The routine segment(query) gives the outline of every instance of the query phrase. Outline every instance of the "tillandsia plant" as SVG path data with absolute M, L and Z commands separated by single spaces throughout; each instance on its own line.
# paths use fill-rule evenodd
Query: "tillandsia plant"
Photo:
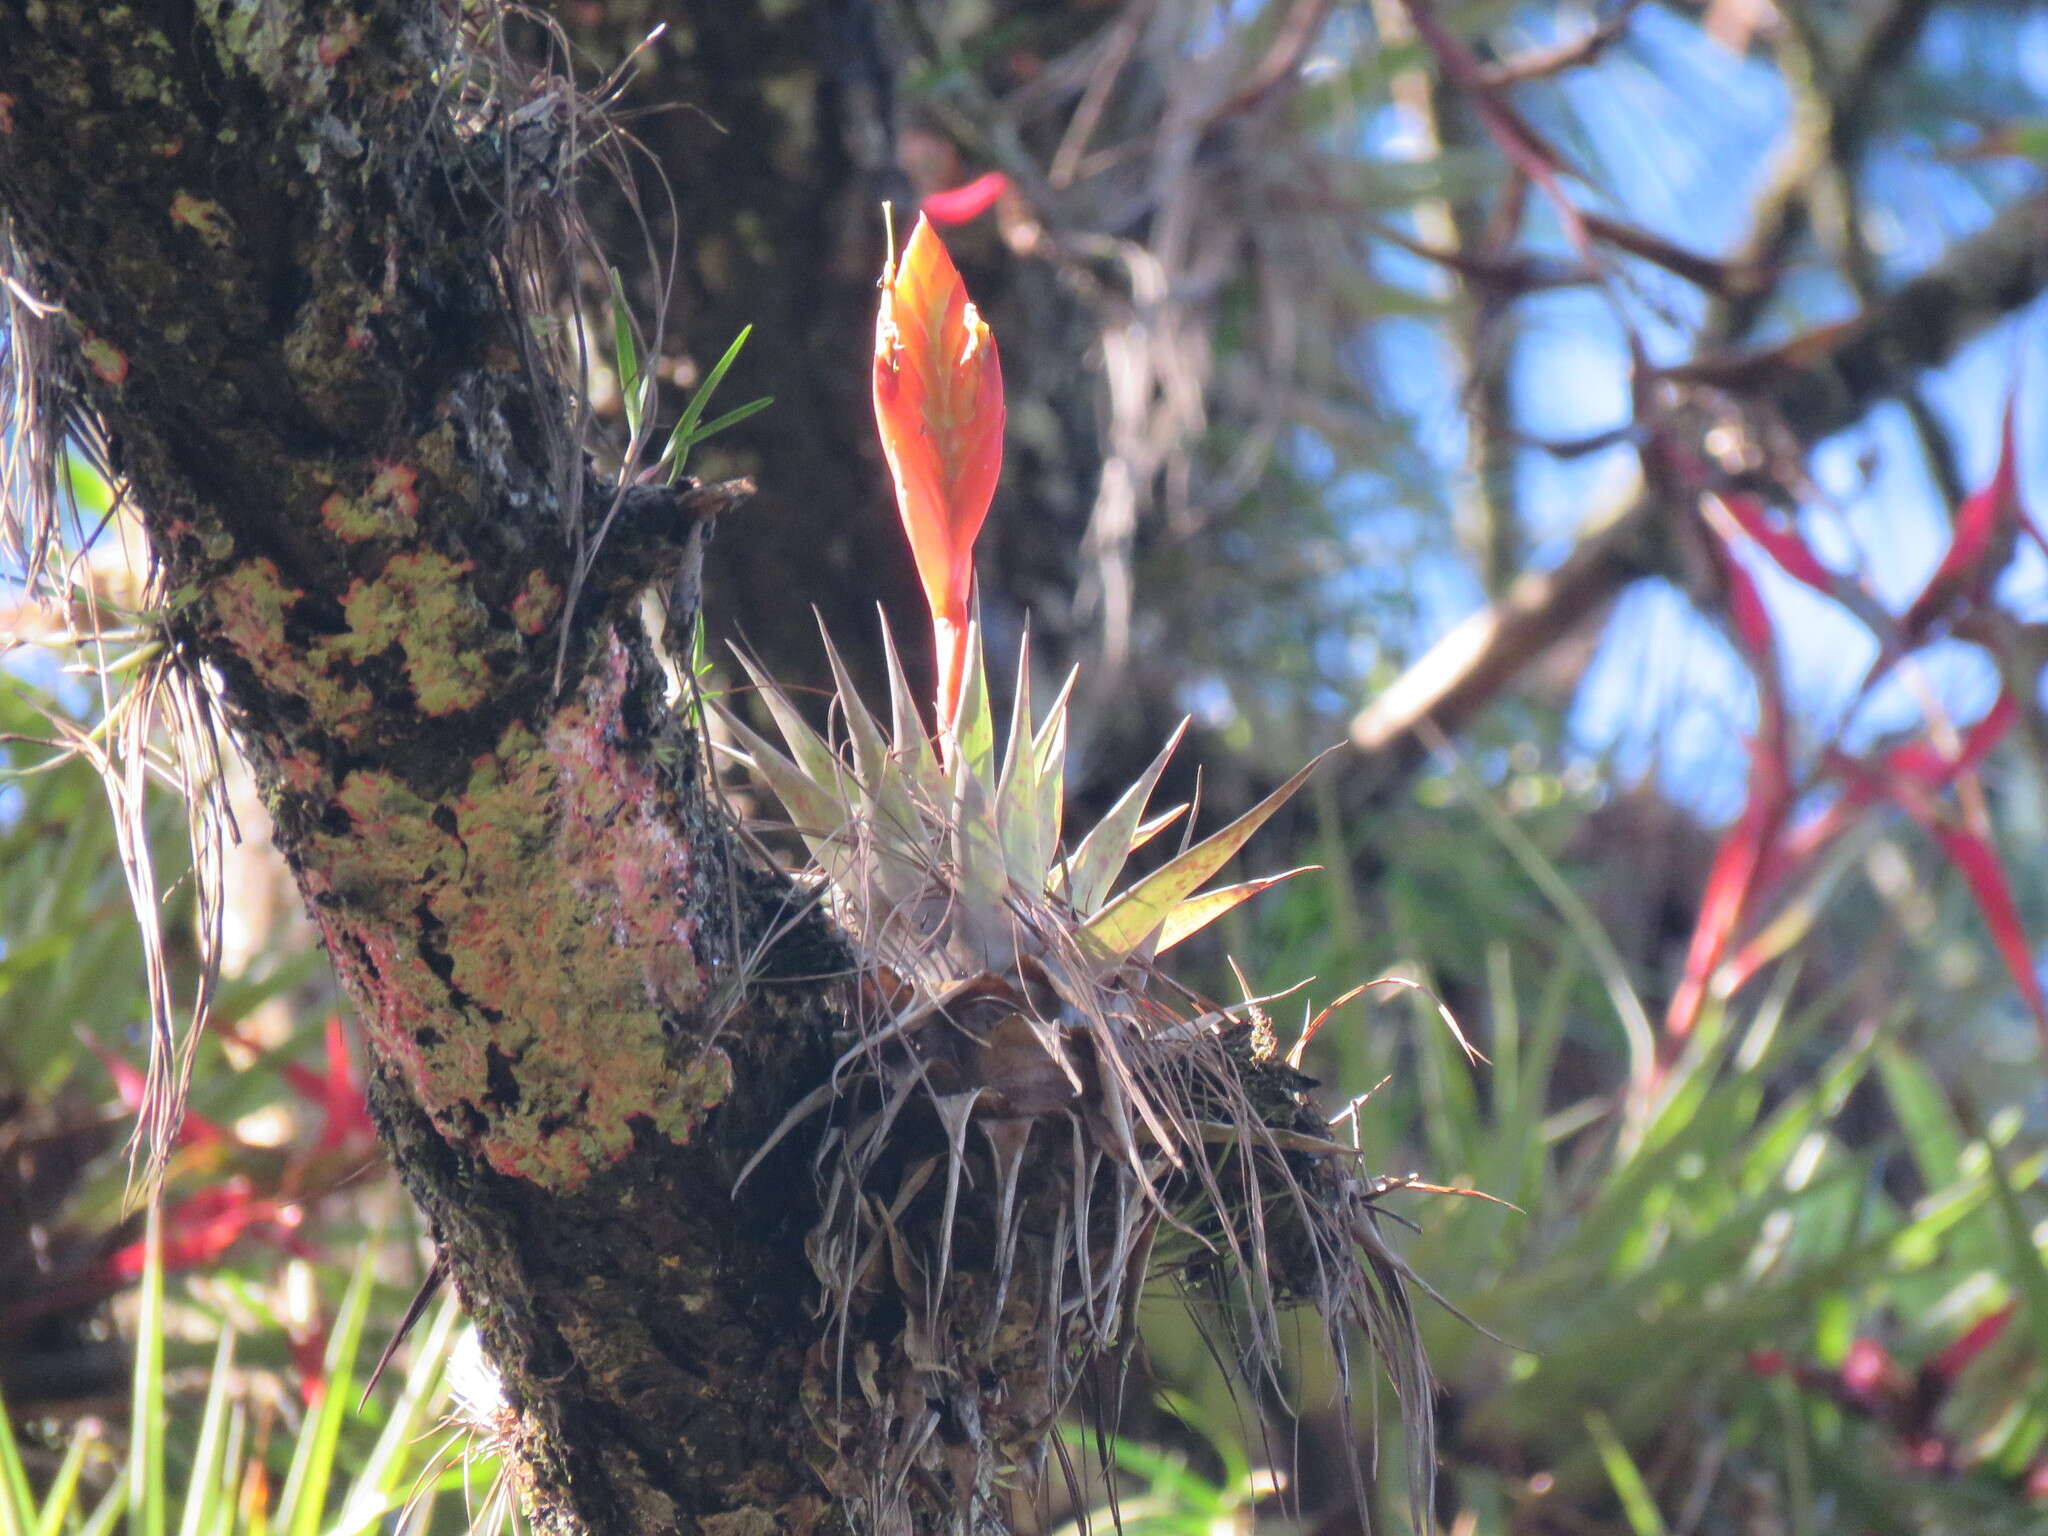
M 1128 1361 L 1135 1306 L 1148 1279 L 1166 1271 L 1218 1302 L 1247 1376 L 1280 1387 L 1280 1307 L 1313 1303 L 1341 1367 L 1354 1324 L 1390 1374 L 1404 1416 L 1416 1527 L 1423 1528 L 1432 1464 L 1430 1381 L 1410 1302 L 1416 1277 L 1381 1238 L 1376 1202 L 1397 1184 L 1368 1176 L 1307 1097 L 1314 1084 L 1280 1056 L 1259 1000 L 1214 1007 L 1164 976 L 1157 957 L 1283 875 L 1203 889 L 1308 775 L 1313 763 L 1242 817 L 1118 890 L 1129 855 L 1186 813 L 1187 806 L 1147 819 L 1146 805 L 1180 733 L 1092 830 L 1070 847 L 1061 821 L 1069 685 L 1040 716 L 1033 708 L 1028 641 L 1000 752 L 971 594 L 972 550 L 1000 469 L 1002 396 L 997 350 L 938 237 L 923 219 L 884 275 L 875 364 L 876 413 L 939 642 L 935 742 L 928 737 L 899 653 L 885 632 L 891 699 L 885 722 L 859 696 L 828 632 L 824 641 L 837 684 L 833 729 L 820 734 L 783 691 L 742 658 L 782 740 L 776 745 L 722 704 L 735 754 L 779 800 L 813 861 L 806 878 L 852 942 L 852 1029 L 832 1079 L 795 1106 L 741 1180 L 801 1125 L 825 1117 L 814 1160 L 823 1212 L 807 1244 L 831 1325 L 812 1357 L 810 1413 L 831 1454 L 827 1478 L 866 1530 L 904 1529 L 917 1487 L 981 1506 L 1041 1470 L 1044 1441 L 1091 1360 Z

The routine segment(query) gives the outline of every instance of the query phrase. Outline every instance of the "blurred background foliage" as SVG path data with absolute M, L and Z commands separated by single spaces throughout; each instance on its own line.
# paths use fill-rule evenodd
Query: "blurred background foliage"
M 1077 793 L 1099 800 L 1193 713 L 1206 816 L 1221 817 L 1334 738 L 1354 743 L 1257 847 L 1256 867 L 1323 866 L 1237 913 L 1188 978 L 1218 994 L 1312 982 L 1275 1008 L 1279 1030 L 1379 976 L 1320 1030 L 1305 1059 L 1374 1170 L 1502 1200 L 1406 1194 L 1407 1256 L 1459 1311 L 1428 1314 L 1445 1452 L 1436 1515 L 1455 1536 L 2048 1530 L 2048 1102 L 2026 989 L 2048 934 L 2048 786 L 2041 749 L 2048 559 L 2012 516 L 2044 523 L 2042 287 L 2048 286 L 2048 16 L 1993 0 L 1706 0 L 1705 5 L 1293 0 L 762 0 L 666 18 L 631 0 L 568 0 L 507 35 L 591 81 L 620 66 L 617 118 L 645 155 L 583 193 L 674 413 L 744 324 L 757 327 L 727 389 L 777 404 L 702 447 L 694 470 L 759 475 L 764 495 L 718 538 L 706 580 L 713 641 L 742 637 L 793 685 L 823 677 L 810 603 L 872 678 L 876 599 L 914 636 L 918 601 L 870 436 L 865 375 L 882 197 L 933 206 L 1003 345 L 1012 441 L 979 567 L 993 658 L 1028 618 L 1048 680 L 1078 663 Z M 488 1389 L 448 1386 L 460 1321 L 431 1312 L 360 1407 L 361 1385 L 425 1271 L 424 1241 L 375 1148 L 336 994 L 240 785 L 223 970 L 153 1243 L 123 1157 L 151 1011 L 123 844 L 81 741 L 105 729 L 96 669 L 149 642 L 119 629 L 120 580 L 96 560 L 74 572 L 98 614 L 13 607 L 0 708 L 0 1396 L 0 1531 L 349 1531 L 515 1519 L 493 1476 Z M 1335 1411 L 1331 1364 L 1303 1347 L 1284 1396 L 1226 1387 L 1231 1322 L 1154 1296 L 1131 1390 L 1105 1380 L 1067 1436 L 1073 1468 L 1020 1517 L 1162 1531 L 1406 1529 L 1395 1451 Z M 142 812 L 174 996 L 197 989 L 185 813 L 162 791 Z M 1920 604 L 2000 469 L 2000 414 L 2017 395 L 2017 478 L 1966 581 Z M 611 278 L 601 266 L 569 273 L 592 337 L 610 337 Z M 1490 1061 L 1469 1063 L 1439 1019 L 1439 1000 Z M 1795 859 L 1800 831 L 1833 814 L 1832 837 Z

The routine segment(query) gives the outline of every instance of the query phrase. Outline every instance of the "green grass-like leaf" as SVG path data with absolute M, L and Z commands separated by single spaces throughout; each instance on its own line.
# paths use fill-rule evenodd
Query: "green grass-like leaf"
M 333 1322 L 323 1360 L 323 1386 L 320 1398 L 300 1434 L 275 1518 L 289 1536 L 317 1536 L 324 1516 L 327 1490 L 334 1477 L 342 1424 L 350 1411 L 355 1371 L 374 1271 L 381 1254 L 379 1243 L 367 1243 Z
M 728 411 L 708 422 L 701 420 L 712 397 L 741 352 L 753 329 L 751 323 L 741 330 L 696 388 L 671 432 L 662 457 L 668 471 L 667 483 L 673 485 L 684 472 L 690 454 L 697 445 L 753 416 L 773 403 L 772 397 L 761 397 Z
M 127 1467 L 129 1536 L 166 1536 L 166 1496 L 164 1369 L 164 1283 L 161 1202 L 153 1197 L 148 1206 L 131 1402 L 130 1459 Z
M 1636 1463 L 1615 1433 L 1605 1414 L 1596 1411 L 1586 1414 L 1587 1428 L 1635 1536 L 1666 1536 L 1666 1525 Z
M 613 305 L 613 338 L 621 398 L 631 437 L 638 440 L 647 401 L 638 350 L 634 339 L 630 308 L 627 302 L 619 272 L 616 268 L 609 268 L 608 273 Z

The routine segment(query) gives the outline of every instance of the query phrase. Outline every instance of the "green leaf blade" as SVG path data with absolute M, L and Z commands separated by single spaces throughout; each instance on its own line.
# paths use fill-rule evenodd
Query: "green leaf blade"
M 1336 747 L 1318 756 L 1238 820 L 1173 859 L 1114 899 L 1080 929 L 1083 941 L 1105 965 L 1121 964 L 1161 931 L 1173 911 L 1228 862 L 1250 838 L 1303 784 Z

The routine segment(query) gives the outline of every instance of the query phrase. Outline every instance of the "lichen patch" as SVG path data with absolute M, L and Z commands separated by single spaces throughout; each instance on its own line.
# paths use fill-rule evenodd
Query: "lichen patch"
M 87 335 L 80 345 L 80 351 L 91 371 L 106 383 L 117 386 L 126 380 L 130 365 L 127 356 L 111 342 L 102 337 Z
M 213 250 L 224 250 L 232 241 L 232 230 L 228 216 L 219 203 L 197 197 L 187 191 L 181 190 L 174 195 L 169 210 L 171 222 L 195 231 Z
M 731 1089 L 732 1064 L 720 1050 L 701 1051 L 691 1030 L 675 1027 L 705 993 L 685 904 L 692 862 L 651 766 L 619 746 L 623 664 L 604 667 L 578 698 L 558 711 L 543 735 L 515 722 L 475 761 L 461 793 L 437 807 L 384 771 L 351 772 L 333 801 L 346 825 L 329 816 L 308 841 L 305 864 L 339 968 L 361 1003 L 379 1052 L 404 1074 L 415 1097 L 448 1138 L 468 1145 L 500 1172 L 566 1190 L 630 1152 L 637 1122 L 683 1143 Z M 534 881 L 536 861 L 566 872 L 563 879 Z
M 276 562 L 265 556 L 238 563 L 212 582 L 209 593 L 216 622 L 228 647 L 251 667 L 261 682 L 273 692 L 302 701 L 338 735 L 347 736 L 371 703 L 369 692 L 358 683 L 335 675 L 330 660 L 316 647 L 310 654 L 285 634 L 289 610 L 304 593 L 284 581 Z
M 324 500 L 320 509 L 323 526 L 345 542 L 356 543 L 378 538 L 398 539 L 415 533 L 419 504 L 417 471 L 403 464 L 381 463 L 369 486 L 360 496 L 350 497 L 338 491 Z
M 353 582 L 342 600 L 349 630 L 318 649 L 360 661 L 397 647 L 419 710 L 429 716 L 442 716 L 473 708 L 485 699 L 490 676 L 483 652 L 490 639 L 488 616 L 465 580 L 470 566 L 430 550 L 393 555 L 377 578 Z
M 530 636 L 541 635 L 553 620 L 561 605 L 562 589 L 543 570 L 536 568 L 529 572 L 521 589 L 514 599 L 511 610 L 514 623 L 521 633 Z

